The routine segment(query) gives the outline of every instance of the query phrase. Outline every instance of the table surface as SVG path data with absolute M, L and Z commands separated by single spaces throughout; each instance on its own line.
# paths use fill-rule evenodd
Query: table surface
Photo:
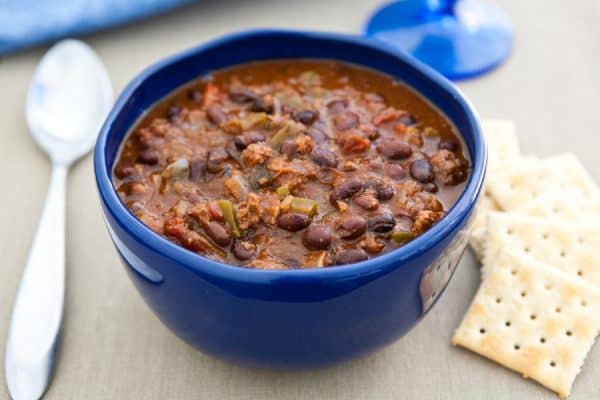
M 50 399 L 321 399 L 482 399 L 555 399 L 551 392 L 469 352 L 449 346 L 449 341 L 479 284 L 478 265 L 467 251 L 451 284 L 438 305 L 412 332 L 377 354 L 330 369 L 297 373 L 253 370 L 227 364 L 194 351 L 168 331 L 150 311 L 127 278 L 105 228 L 96 194 L 91 157 L 87 157 L 73 167 L 69 177 L 67 226 L 67 286 L 64 332 L 55 376 L 45 398 Z M 597 161 L 600 93 L 600 2 L 596 0 L 569 2 L 563 0 L 499 1 L 513 18 L 516 34 L 514 54 L 503 66 L 484 77 L 459 84 L 483 117 L 512 118 L 517 124 L 523 151 L 541 157 L 568 150 L 576 153 L 593 175 L 600 174 L 600 165 Z M 184 9 L 122 28 L 84 38 L 104 59 L 117 92 L 143 67 L 164 56 L 229 31 L 253 27 L 280 27 L 359 32 L 366 17 L 381 0 L 314 0 L 292 1 L 266 0 L 205 0 Z M 0 275 L 0 357 L 4 358 L 4 343 L 13 300 L 44 199 L 49 173 L 49 162 L 28 135 L 23 113 L 25 90 L 45 46 L 0 59 L 0 169 L 2 176 L 0 203 Z M 595 346 L 575 383 L 571 399 L 600 399 L 600 346 Z M 0 399 L 8 398 L 4 385 L 0 385 Z

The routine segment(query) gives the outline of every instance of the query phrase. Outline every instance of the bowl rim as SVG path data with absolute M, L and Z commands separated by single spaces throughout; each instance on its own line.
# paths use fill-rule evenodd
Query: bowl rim
M 100 199 L 119 226 L 147 247 L 160 254 L 195 272 L 231 280 L 266 284 L 275 279 L 305 280 L 345 279 L 382 273 L 402 267 L 440 242 L 468 217 L 481 192 L 487 163 L 487 147 L 478 115 L 471 103 L 455 85 L 434 70 L 409 56 L 391 48 L 385 44 L 350 34 L 299 30 L 275 29 L 253 29 L 227 34 L 162 59 L 146 68 L 136 75 L 122 91 L 101 128 L 94 151 L 94 168 Z M 126 208 L 113 186 L 110 172 L 106 167 L 105 149 L 114 121 L 137 88 L 151 76 L 166 67 L 209 49 L 222 46 L 228 43 L 255 37 L 291 36 L 312 40 L 341 42 L 374 49 L 400 60 L 420 72 L 423 76 L 453 96 L 464 111 L 473 131 L 473 153 L 471 157 L 471 174 L 463 192 L 448 213 L 434 226 L 412 241 L 396 249 L 361 262 L 334 267 L 281 270 L 253 269 L 219 262 L 190 251 L 164 238 L 146 226 Z

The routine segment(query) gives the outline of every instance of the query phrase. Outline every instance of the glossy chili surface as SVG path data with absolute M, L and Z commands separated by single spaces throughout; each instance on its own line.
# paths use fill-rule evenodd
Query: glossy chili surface
M 231 264 L 253 268 L 274 269 L 321 267 L 358 262 L 394 249 L 422 234 L 440 219 L 463 192 L 470 169 L 462 142 L 446 118 L 407 87 L 382 74 L 355 66 L 331 61 L 288 60 L 251 63 L 215 72 L 178 90 L 154 106 L 137 124 L 125 140 L 113 176 L 114 185 L 125 204 L 148 227 L 172 241 L 201 255 Z

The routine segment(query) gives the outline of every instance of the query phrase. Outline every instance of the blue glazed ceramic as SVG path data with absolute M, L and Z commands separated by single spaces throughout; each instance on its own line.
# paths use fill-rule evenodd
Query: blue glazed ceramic
M 367 354 L 398 339 L 417 323 L 435 303 L 446 286 L 466 246 L 468 225 L 481 189 L 486 165 L 486 148 L 477 118 L 470 104 L 452 84 L 432 70 L 405 55 L 392 52 L 382 45 L 346 35 L 323 33 L 280 31 L 252 31 L 227 36 L 168 58 L 150 67 L 135 78 L 121 94 L 102 129 L 95 149 L 94 162 L 98 189 L 108 228 L 128 274 L 147 303 L 161 320 L 179 337 L 201 351 L 224 360 L 270 368 L 307 368 L 325 366 Z M 276 58 L 326 58 L 360 64 L 393 76 L 415 89 L 444 112 L 460 130 L 472 159 L 473 170 L 465 191 L 456 204 L 443 219 L 426 233 L 399 249 L 357 264 L 321 269 L 278 271 L 254 270 L 226 265 L 204 258 L 175 245 L 149 230 L 129 212 L 120 200 L 111 183 L 111 170 L 123 138 L 138 118 L 155 102 L 181 85 L 213 70 L 249 61 Z

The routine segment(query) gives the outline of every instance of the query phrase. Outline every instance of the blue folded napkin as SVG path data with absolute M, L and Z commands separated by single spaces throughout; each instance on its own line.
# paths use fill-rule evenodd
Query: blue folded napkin
M 4 54 L 30 45 L 59 38 L 88 32 L 138 19 L 160 12 L 194 0 L 0 0 L 0 54 Z

